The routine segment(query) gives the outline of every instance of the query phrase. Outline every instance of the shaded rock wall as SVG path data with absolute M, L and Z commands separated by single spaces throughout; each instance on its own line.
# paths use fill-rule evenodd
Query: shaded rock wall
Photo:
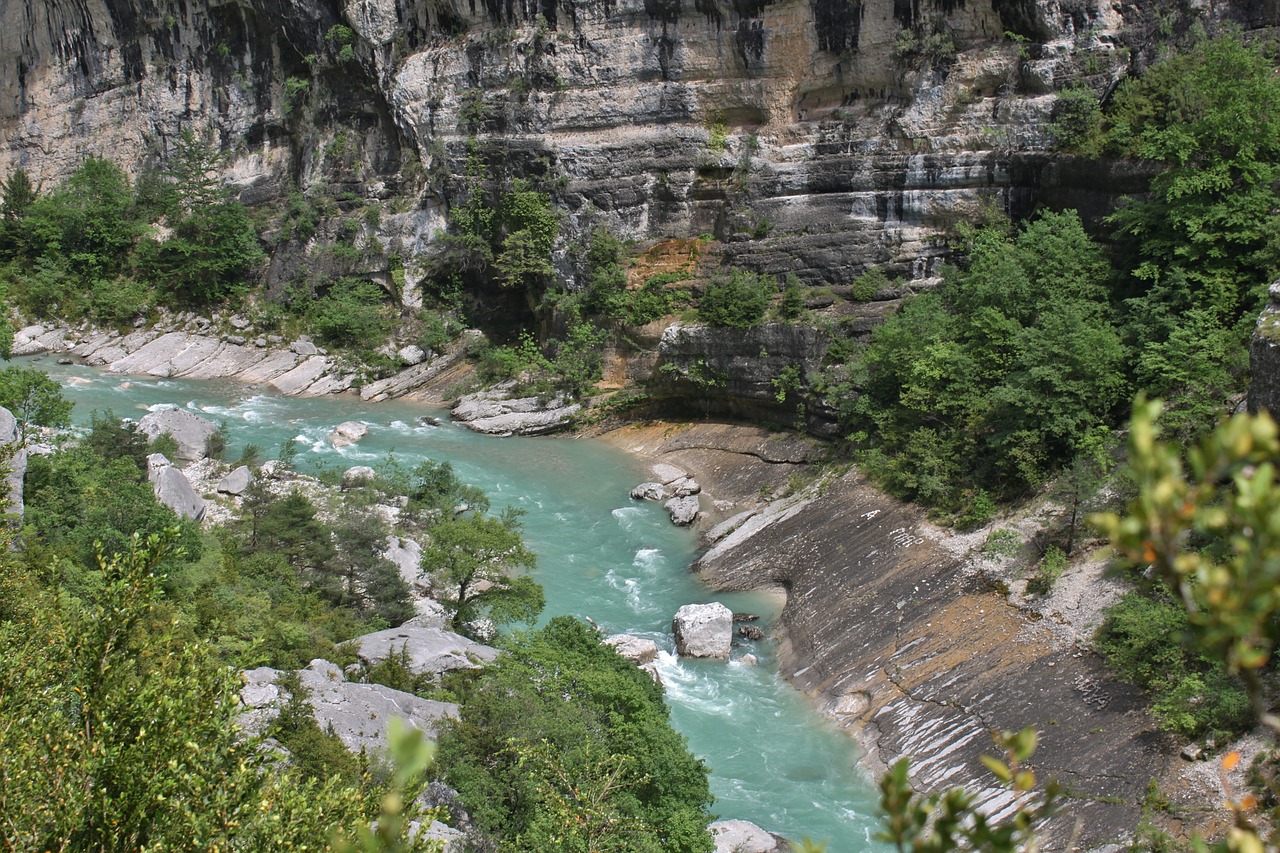
M 1250 412 L 1268 411 L 1275 417 L 1280 417 L 1280 281 L 1271 284 L 1268 304 L 1261 313 L 1250 345 L 1250 363 L 1251 375 L 1247 401 L 1248 408 Z

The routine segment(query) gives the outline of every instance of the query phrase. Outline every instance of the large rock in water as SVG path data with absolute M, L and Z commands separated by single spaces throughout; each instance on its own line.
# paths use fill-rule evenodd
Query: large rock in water
M 177 444 L 177 458 L 187 461 L 196 461 L 205 458 L 207 443 L 211 435 L 218 430 L 217 426 L 207 419 L 186 410 L 173 406 L 167 406 L 148 413 L 138 422 L 137 430 L 150 440 L 154 440 L 164 434 L 172 436 Z
M 434 738 L 441 720 L 458 716 L 458 705 L 425 699 L 380 685 L 348 682 L 343 673 L 335 664 L 322 660 L 313 660 L 309 666 L 297 673 L 318 726 L 323 730 L 331 729 L 349 750 L 355 753 L 385 748 L 390 720 L 400 718 Z M 290 696 L 278 683 L 282 671 L 262 667 L 242 673 L 246 683 L 240 692 L 241 701 L 248 710 L 239 716 L 240 725 L 251 735 L 265 732 Z
M 154 493 L 158 501 L 171 509 L 180 516 L 198 521 L 203 518 L 206 508 L 205 502 L 194 490 L 190 482 L 182 471 L 173 466 L 165 456 L 159 453 L 148 456 L 148 479 L 152 483 Z
M 7 474 L 5 474 L 7 507 L 6 512 L 21 519 L 24 511 L 23 498 L 23 486 L 27 463 L 27 450 L 19 444 L 19 434 L 16 417 L 8 410 L 0 406 L 0 446 L 7 448 L 13 447 L 14 451 L 6 466 L 0 466 L 0 471 L 7 467 Z
M 457 634 L 438 628 L 403 626 L 367 634 L 349 641 L 362 663 L 367 666 L 372 666 L 394 655 L 405 654 L 407 667 L 415 674 L 436 676 L 450 670 L 479 668 L 481 663 L 494 660 L 498 653 L 496 649 L 472 641 Z
M 724 605 L 717 602 L 708 604 L 692 604 L 681 607 L 675 616 L 673 628 L 678 653 L 682 656 L 729 659 L 732 639 L 732 611 Z

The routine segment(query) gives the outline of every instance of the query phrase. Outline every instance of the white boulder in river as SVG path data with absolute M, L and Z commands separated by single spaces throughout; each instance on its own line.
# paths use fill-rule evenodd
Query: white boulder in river
M 348 421 L 336 426 L 330 434 L 329 439 L 335 447 L 346 446 L 357 442 L 366 436 L 369 430 L 368 426 L 360 422 Z
M 140 420 L 136 429 L 150 440 L 154 440 L 164 433 L 173 437 L 177 444 L 177 458 L 186 461 L 197 461 L 205 458 L 207 444 L 210 437 L 218 429 L 216 425 L 207 419 L 186 410 L 173 406 L 166 406 L 150 412 Z
M 724 659 L 729 659 L 732 636 L 732 610 L 719 602 L 707 604 L 692 604 L 681 607 L 675 616 L 673 628 L 678 653 L 683 656 Z
M 157 453 L 148 456 L 148 480 L 153 484 L 153 491 L 158 501 L 171 509 L 180 516 L 198 521 L 203 518 L 206 508 L 204 500 L 195 492 L 190 482 L 182 471 L 173 466 L 164 455 Z

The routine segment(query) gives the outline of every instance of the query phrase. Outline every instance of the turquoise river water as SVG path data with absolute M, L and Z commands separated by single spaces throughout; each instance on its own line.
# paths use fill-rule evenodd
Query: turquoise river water
M 700 585 L 688 569 L 698 550 L 694 534 L 671 525 L 660 505 L 629 500 L 628 491 L 646 476 L 641 462 L 598 441 L 560 438 L 497 438 L 479 435 L 449 422 L 446 412 L 404 402 L 366 404 L 353 397 L 284 398 L 240 385 L 124 377 L 77 366 L 57 366 L 46 356 L 37 364 L 62 382 L 78 423 L 86 423 L 94 410 L 137 419 L 151 406 L 176 403 L 225 425 L 232 460 L 246 442 L 258 445 L 266 457 L 275 454 L 287 438 L 298 439 L 297 467 L 376 465 L 391 453 L 409 467 L 424 458 L 450 461 L 461 478 L 489 492 L 496 510 L 508 504 L 523 509 L 525 538 L 538 555 L 537 579 L 545 586 L 548 604 L 543 618 L 566 613 L 595 620 L 607 633 L 627 632 L 655 639 L 664 651 L 659 665 L 674 723 L 709 768 L 718 817 L 746 819 L 792 839 L 807 835 L 827 842 L 829 853 L 877 850 L 875 792 L 850 739 L 836 730 L 778 675 L 769 642 L 754 643 L 760 666 L 676 659 L 670 632 L 671 618 L 682 604 L 721 601 L 736 611 L 760 612 L 764 623 L 776 616 L 776 603 L 762 596 L 715 593 Z M 364 421 L 371 431 L 359 444 L 335 450 L 325 439 L 333 426 L 346 420 Z M 423 425 L 422 416 L 440 417 L 440 426 Z

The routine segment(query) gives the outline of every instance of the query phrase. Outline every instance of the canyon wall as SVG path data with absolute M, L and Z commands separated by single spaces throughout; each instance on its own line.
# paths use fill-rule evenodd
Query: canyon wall
M 550 189 L 572 236 L 600 223 L 637 240 L 709 233 L 721 240 L 728 260 L 770 273 L 795 272 L 810 283 L 844 283 L 870 264 L 889 264 L 895 272 L 928 279 L 947 252 L 945 234 L 991 203 L 1018 216 L 1043 203 L 1099 212 L 1119 193 L 1139 191 L 1144 181 L 1122 165 L 1099 170 L 1051 154 L 1047 125 L 1057 89 L 1076 84 L 1104 93 L 1153 39 L 1202 15 L 1236 17 L 1249 26 L 1271 22 L 1274 3 L 1230 4 L 1199 10 L 1184 4 L 1114 4 L 1089 0 L 401 0 L 248 0 L 201 4 L 178 0 L 15 0 L 0 7 L 0 175 L 20 165 L 49 188 L 90 154 L 114 159 L 136 175 L 162 160 L 184 129 L 206 136 L 232 152 L 225 173 L 246 203 L 281 202 L 300 192 L 347 213 L 373 205 L 380 213 L 358 221 L 374 251 L 358 272 L 387 275 L 387 257 L 426 254 L 471 165 L 500 175 L 533 177 Z M 273 246 L 272 280 L 296 278 L 308 252 L 305 240 Z

